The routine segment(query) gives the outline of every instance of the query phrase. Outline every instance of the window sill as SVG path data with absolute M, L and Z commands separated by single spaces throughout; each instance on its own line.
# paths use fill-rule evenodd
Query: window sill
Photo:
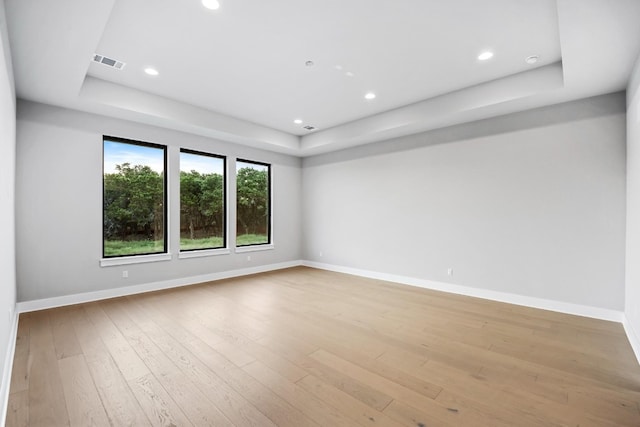
M 261 244 L 259 245 L 253 245 L 238 247 L 235 248 L 235 253 L 239 253 L 254 252 L 258 251 L 273 250 L 275 245 L 271 244 Z
M 211 256 L 226 255 L 231 253 L 228 248 L 222 248 L 218 249 L 206 249 L 190 251 L 180 252 L 178 256 L 179 259 L 185 259 L 205 257 Z
M 142 255 L 111 258 L 102 258 L 100 261 L 100 266 L 103 267 L 123 265 L 145 263 L 165 261 L 168 261 L 172 259 L 172 255 L 169 253 L 164 253 L 160 254 Z

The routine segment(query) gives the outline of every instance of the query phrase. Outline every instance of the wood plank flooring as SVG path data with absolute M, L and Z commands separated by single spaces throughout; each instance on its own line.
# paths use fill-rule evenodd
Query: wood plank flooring
M 147 294 L 20 315 L 6 426 L 284 426 L 298 427 L 309 426 L 640 426 L 640 369 L 620 324 L 437 292 L 303 267 Z

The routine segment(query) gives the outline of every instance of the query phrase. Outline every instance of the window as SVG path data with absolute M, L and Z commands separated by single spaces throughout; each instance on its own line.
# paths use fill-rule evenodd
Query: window
M 271 240 L 270 226 L 271 222 L 270 178 L 270 165 L 262 163 L 238 159 L 236 163 L 236 176 L 237 198 L 236 203 L 237 229 L 236 246 L 244 246 L 264 244 L 269 244 Z
M 184 251 L 221 248 L 226 247 L 225 188 L 225 178 L 226 162 L 225 157 L 183 149 L 180 154 L 180 250 Z
M 103 258 L 162 253 L 167 253 L 166 228 L 166 147 L 159 145 L 104 136 L 103 143 Z

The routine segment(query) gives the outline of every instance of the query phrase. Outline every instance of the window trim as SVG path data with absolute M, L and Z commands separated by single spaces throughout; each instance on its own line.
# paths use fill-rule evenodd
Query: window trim
M 168 250 L 169 246 L 168 195 L 168 146 L 160 144 L 107 135 L 103 135 L 102 140 L 102 251 L 101 266 L 132 264 L 132 263 L 161 261 L 171 259 L 171 255 Z M 105 255 L 105 234 L 104 230 L 105 210 L 105 187 L 104 183 L 105 167 L 105 151 L 104 149 L 106 141 L 147 147 L 152 148 L 161 149 L 163 153 L 163 238 L 164 247 L 162 252 L 149 252 L 136 254 L 118 255 Z M 119 260 L 123 262 L 108 262 L 109 260 Z M 139 257 L 147 257 L 146 260 Z
M 261 244 L 256 244 L 237 246 L 234 251 L 236 253 L 242 253 L 262 251 L 271 250 L 275 249 L 274 243 L 259 243 Z
M 223 246 L 192 249 L 180 249 L 180 239 L 178 242 L 178 248 L 179 258 L 192 258 L 202 256 L 218 255 L 228 253 L 229 244 L 228 237 L 229 232 L 228 223 L 227 177 L 227 156 L 216 154 L 185 148 L 180 148 L 179 152 L 180 154 L 184 153 L 222 159 L 223 163 L 223 220 L 224 224 L 223 231 Z M 180 224 L 181 214 L 178 220 L 179 234 L 182 223 Z M 202 252 L 202 255 L 185 255 L 190 253 L 193 254 L 198 252 Z M 181 187 L 179 187 L 180 205 L 181 209 Z M 177 180 L 180 186 L 180 179 Z M 179 174 L 183 171 L 179 170 Z
M 236 158 L 235 163 L 236 168 L 235 173 L 236 181 L 235 196 L 236 218 L 235 229 L 236 231 L 234 244 L 236 253 L 249 252 L 252 250 L 261 250 L 256 248 L 264 247 L 264 250 L 273 249 L 273 240 L 272 235 L 273 231 L 272 220 L 272 172 L 272 164 L 268 163 L 240 158 Z M 241 245 L 236 244 L 238 236 L 237 232 L 238 216 L 237 202 L 238 198 L 238 186 L 237 182 L 238 162 L 249 163 L 257 165 L 266 166 L 267 170 L 268 210 L 267 231 L 267 242 Z
M 186 259 L 195 258 L 216 256 L 223 255 L 227 255 L 232 252 L 227 248 L 217 248 L 215 249 L 196 249 L 180 252 L 178 255 L 178 259 Z
M 172 260 L 172 253 L 153 253 L 155 254 L 135 255 L 127 255 L 104 258 L 100 259 L 100 266 L 104 267 L 135 264 L 146 263 L 158 262 L 163 261 L 168 261 Z

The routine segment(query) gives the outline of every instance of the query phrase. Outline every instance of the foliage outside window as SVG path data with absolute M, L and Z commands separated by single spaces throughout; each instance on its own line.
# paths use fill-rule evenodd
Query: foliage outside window
M 166 147 L 159 145 L 108 137 L 104 137 L 103 145 L 103 257 L 112 257 L 162 253 L 167 253 L 166 229 Z
M 270 165 L 246 160 L 236 160 L 236 179 L 237 195 L 236 208 L 237 224 L 236 228 L 237 232 L 236 245 L 242 246 L 265 244 L 270 244 L 271 203 L 270 196 Z
M 219 156 L 182 149 L 180 155 L 180 251 L 222 248 L 226 246 L 225 229 L 225 158 Z

